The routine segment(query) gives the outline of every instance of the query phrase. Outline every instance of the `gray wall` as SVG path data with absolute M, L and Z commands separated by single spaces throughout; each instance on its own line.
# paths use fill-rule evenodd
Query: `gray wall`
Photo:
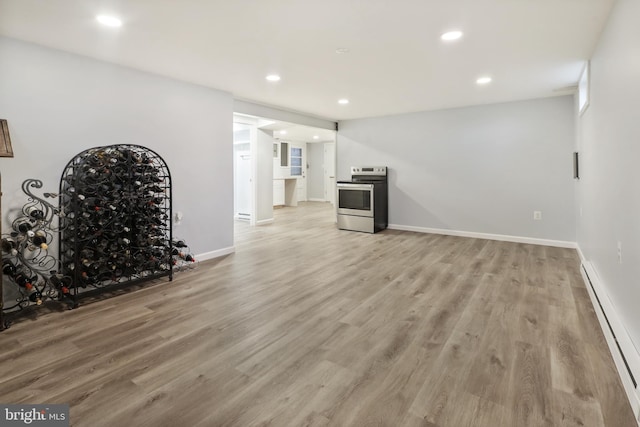
M 174 228 L 174 234 L 186 239 L 195 254 L 233 247 L 232 124 L 233 100 L 230 94 L 153 75 L 34 45 L 0 37 L 0 118 L 8 119 L 15 156 L 11 159 L 0 159 L 4 195 L 2 201 L 5 227 L 9 208 L 21 206 L 26 199 L 19 187 L 25 178 L 38 178 L 45 182 L 44 191 L 57 191 L 61 172 L 69 159 L 89 147 L 120 143 L 140 144 L 156 151 L 167 161 L 172 174 L 174 210 L 185 213 L 182 224 Z
M 307 170 L 307 198 L 310 200 L 324 200 L 324 143 L 307 143 L 307 163 L 309 167 Z
M 574 147 L 574 121 L 573 98 L 567 96 L 526 101 L 339 122 L 337 150 L 337 173 L 339 179 L 347 179 L 351 165 L 385 165 L 390 168 L 389 223 L 398 225 L 484 233 L 575 242 L 574 195 L 571 154 Z M 543 211 L 543 221 L 533 221 L 533 210 Z
M 637 280 L 640 275 L 640 138 L 640 81 L 640 27 L 637 22 L 640 15 L 640 2 L 636 0 L 619 0 L 615 5 L 591 62 L 591 94 L 590 105 L 578 122 L 578 146 L 581 156 L 581 179 L 577 185 L 578 218 L 577 223 L 577 241 L 585 257 L 591 262 L 637 349 L 640 348 L 640 311 L 637 306 L 640 299 L 640 287 Z M 622 265 L 617 262 L 617 241 L 622 243 Z

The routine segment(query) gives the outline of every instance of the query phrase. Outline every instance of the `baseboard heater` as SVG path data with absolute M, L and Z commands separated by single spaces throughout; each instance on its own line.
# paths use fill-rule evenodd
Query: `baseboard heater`
M 582 269 L 587 280 L 592 290 L 602 314 L 611 333 L 614 340 L 619 353 L 623 361 L 626 368 L 628 374 L 633 384 L 634 388 L 638 387 L 637 386 L 637 382 L 635 378 L 619 342 L 615 332 L 611 325 L 605 310 L 602 304 L 591 279 L 588 272 L 583 263 Z
M 635 417 L 640 427 L 640 396 L 636 376 L 640 371 L 640 354 L 634 345 L 623 324 L 616 314 L 615 306 L 608 298 L 607 294 L 594 268 L 588 261 L 583 261 L 581 268 L 581 272 L 602 330 L 608 345 L 610 353 L 615 363 L 619 376 Z

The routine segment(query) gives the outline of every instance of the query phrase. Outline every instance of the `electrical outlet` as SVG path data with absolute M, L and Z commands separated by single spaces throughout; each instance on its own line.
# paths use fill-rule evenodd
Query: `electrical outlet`
M 536 220 L 542 220 L 542 211 L 534 211 L 533 214 L 533 219 Z
M 183 213 L 180 211 L 179 211 L 174 214 L 174 224 L 176 225 L 180 225 L 182 221 L 183 217 Z
M 617 251 L 618 263 L 621 264 L 622 264 L 622 246 L 620 241 L 618 241 L 617 244 Z

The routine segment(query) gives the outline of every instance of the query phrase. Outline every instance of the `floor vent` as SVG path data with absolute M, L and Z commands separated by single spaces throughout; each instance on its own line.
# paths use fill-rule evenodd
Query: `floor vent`
M 619 353 L 623 361 L 630 378 L 635 389 L 637 386 L 637 382 L 630 368 L 626 358 L 622 350 L 615 333 L 607 316 L 606 312 L 603 307 L 600 300 L 598 294 L 595 289 L 587 270 L 586 270 L 584 265 L 581 266 L 591 288 L 598 304 L 601 312 L 603 315 L 609 329 L 616 344 Z

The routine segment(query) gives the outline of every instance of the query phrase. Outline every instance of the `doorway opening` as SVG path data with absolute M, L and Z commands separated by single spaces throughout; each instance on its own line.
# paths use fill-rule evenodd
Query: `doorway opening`
M 304 202 L 325 202 L 335 206 L 336 131 L 241 114 L 234 114 L 234 215 L 237 220 L 247 222 L 251 225 L 261 225 L 274 221 L 274 210 L 284 206 L 295 207 Z
M 251 126 L 247 124 L 234 122 L 233 127 L 234 182 L 234 217 L 237 219 L 251 222 L 253 216 L 252 201 L 252 168 L 251 141 L 252 131 Z

